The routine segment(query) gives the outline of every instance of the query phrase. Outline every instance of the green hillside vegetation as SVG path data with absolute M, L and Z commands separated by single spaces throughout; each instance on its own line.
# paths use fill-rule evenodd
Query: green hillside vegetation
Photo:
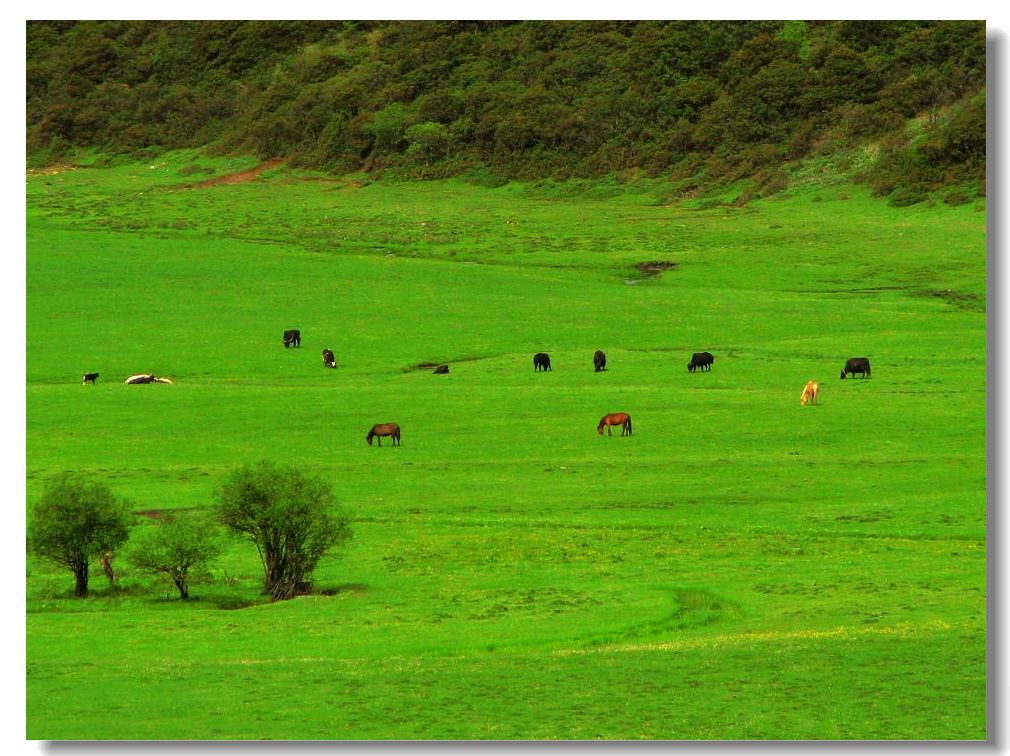
M 73 158 L 81 147 L 144 159 L 167 149 L 211 146 L 217 154 L 283 158 L 289 165 L 341 175 L 354 172 L 414 179 L 468 176 L 494 184 L 510 179 L 632 177 L 641 175 L 669 180 L 672 199 L 744 181 L 748 197 L 769 196 L 789 185 L 791 162 L 867 149 L 873 157 L 853 173 L 899 206 L 917 203 L 938 192 L 953 202 L 968 202 L 985 191 L 985 25 L 982 21 L 492 22 L 61 21 L 27 23 L 27 127 L 29 160 L 37 167 Z
M 133 132 L 109 121 L 89 132 L 107 151 L 72 148 L 76 169 L 31 171 L 27 181 L 27 500 L 30 509 L 63 471 L 88 473 L 130 504 L 134 526 L 113 587 L 96 580 L 87 598 L 75 598 L 71 572 L 31 555 L 27 558 L 27 737 L 33 739 L 985 739 L 986 733 L 986 207 L 984 198 L 896 207 L 844 178 L 876 158 L 869 144 L 798 158 L 783 189 L 762 199 L 742 179 L 672 205 L 668 175 L 481 182 L 474 175 L 412 183 L 292 167 L 321 143 L 292 140 L 287 164 L 260 164 L 261 156 L 191 148 L 114 158 L 103 140 Z M 30 25 L 30 91 L 62 38 L 82 37 L 59 54 L 76 56 L 90 38 L 116 55 L 94 55 L 94 82 L 149 50 L 150 72 L 128 84 L 160 103 L 155 71 L 172 71 L 180 100 L 198 106 L 216 74 L 236 104 L 189 131 L 174 117 L 139 121 L 138 148 L 191 140 L 225 145 L 294 104 L 267 96 L 313 50 L 344 51 L 313 74 L 333 91 L 391 55 L 396 26 L 362 24 L 315 37 L 317 26 L 289 24 L 290 36 L 251 36 L 259 25 L 166 26 L 124 24 Z M 221 484 L 242 465 L 266 459 L 326 481 L 354 536 L 319 560 L 307 595 L 271 602 L 254 544 L 222 535 L 208 563 L 189 573 L 186 601 L 168 576 L 133 566 L 124 557 L 164 521 L 206 523 Z M 520 25 L 422 26 L 399 33 L 456 29 L 456 37 L 493 48 L 519 38 Z M 419 171 L 410 147 L 390 145 L 338 166 Z M 847 25 L 770 27 L 808 56 L 815 42 Z M 663 26 L 543 25 L 570 41 L 580 28 L 615 39 Z M 597 436 L 599 417 L 619 410 L 633 415 L 634 435 Z M 403 445 L 367 446 L 372 423 L 399 422 Z M 846 357 L 870 357 L 872 378 L 838 380 Z M 491 151 L 481 171 L 520 169 L 520 153 Z M 913 32 L 924 38 L 955 25 L 896 25 L 891 44 Z M 810 378 L 822 382 L 819 405 L 800 407 L 800 390 Z M 83 87 L 66 123 L 75 123 L 102 84 Z M 712 372 L 687 372 L 692 351 L 714 353 Z M 170 377 L 172 384 L 124 385 L 138 371 Z M 480 72 L 494 89 L 493 72 L 516 70 L 518 55 Z M 437 164 L 474 160 L 475 141 Z M 534 373 L 531 357 L 550 352 L 553 371 Z M 284 349 L 281 333 L 299 327 L 302 347 Z M 546 167 L 555 157 L 540 147 L 526 150 Z M 339 368 L 323 367 L 322 348 L 334 349 Z M 596 348 L 609 357 L 605 372 L 592 370 Z M 362 99 L 388 87 L 361 82 Z M 100 371 L 96 385 L 81 385 L 84 371 Z M 571 165 L 592 166 L 589 146 Z M 432 77 L 463 76 L 462 64 Z

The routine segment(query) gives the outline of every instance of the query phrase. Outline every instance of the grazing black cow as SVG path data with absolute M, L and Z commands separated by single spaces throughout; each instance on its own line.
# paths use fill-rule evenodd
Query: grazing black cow
M 597 350 L 594 355 L 593 361 L 595 370 L 595 372 L 599 372 L 605 370 L 606 362 L 606 356 L 604 352 L 600 350 Z
M 871 374 L 869 359 L 865 357 L 849 358 L 840 374 L 840 379 L 845 379 L 847 374 L 854 376 L 858 373 L 864 377 L 869 378 Z
M 322 357 L 324 366 L 331 368 L 336 368 L 336 362 L 334 353 L 330 349 L 326 348 L 322 350 Z
M 700 369 L 704 371 L 710 371 L 714 360 L 713 355 L 706 351 L 704 352 L 694 353 L 690 361 L 687 366 L 689 372 L 693 373 L 696 369 Z
M 449 374 L 449 367 L 447 364 L 437 365 L 433 371 L 434 374 Z
M 90 382 L 94 385 L 96 381 L 100 374 L 96 372 L 94 373 L 84 373 L 82 380 L 82 385 Z
M 551 371 L 551 365 L 549 355 L 545 353 L 537 353 L 533 358 L 533 363 L 535 372 L 540 371 Z
M 296 347 L 300 347 L 300 331 L 296 329 L 291 329 L 289 330 L 285 330 L 283 334 L 283 344 L 285 348 L 287 348 L 292 345 Z

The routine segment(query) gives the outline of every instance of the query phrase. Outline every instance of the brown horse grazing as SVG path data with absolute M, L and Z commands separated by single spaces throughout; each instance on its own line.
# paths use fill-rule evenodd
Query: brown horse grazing
M 400 427 L 395 423 L 385 423 L 374 425 L 366 436 L 367 443 L 371 446 L 374 438 L 378 438 L 378 444 L 381 448 L 381 437 L 391 437 L 394 446 L 400 445 Z
M 630 415 L 626 413 L 612 413 L 604 416 L 600 421 L 597 428 L 598 434 L 602 436 L 605 426 L 607 431 L 608 435 L 612 435 L 611 426 L 622 426 L 622 431 L 621 435 L 632 435 L 632 423 Z

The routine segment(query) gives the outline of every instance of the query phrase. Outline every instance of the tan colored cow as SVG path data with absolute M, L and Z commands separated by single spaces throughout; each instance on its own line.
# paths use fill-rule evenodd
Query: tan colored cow
M 806 384 L 801 394 L 801 406 L 805 406 L 808 402 L 813 405 L 817 404 L 817 402 L 819 391 L 819 384 L 812 380 L 809 380 Z

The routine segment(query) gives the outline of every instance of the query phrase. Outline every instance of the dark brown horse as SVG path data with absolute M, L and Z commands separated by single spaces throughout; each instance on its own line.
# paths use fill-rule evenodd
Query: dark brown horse
M 598 434 L 602 436 L 605 427 L 609 436 L 612 435 L 611 426 L 622 426 L 622 431 L 621 435 L 632 435 L 632 421 L 630 415 L 626 413 L 612 413 L 604 416 L 600 421 L 597 430 Z
M 366 436 L 366 440 L 370 447 L 374 438 L 378 438 L 378 444 L 381 448 L 381 437 L 391 437 L 394 446 L 400 444 L 400 427 L 395 423 L 385 423 L 374 425 Z

